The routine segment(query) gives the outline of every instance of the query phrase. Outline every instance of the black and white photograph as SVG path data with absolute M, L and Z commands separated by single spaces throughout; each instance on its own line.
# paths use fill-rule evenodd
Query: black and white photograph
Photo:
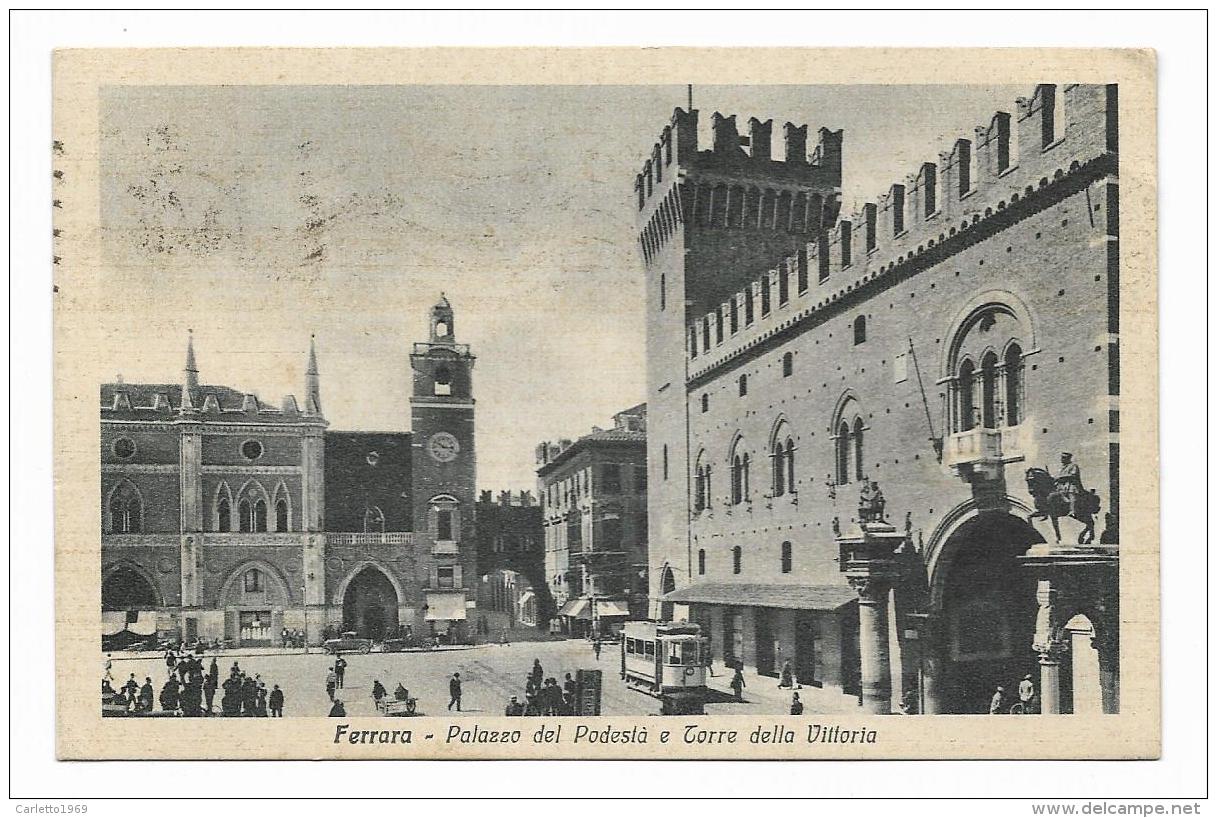
M 55 756 L 62 761 L 618 761 L 1153 760 L 1163 755 L 1160 583 L 1156 60 L 1152 49 L 215 49 L 80 49 L 52 54 L 54 545 Z

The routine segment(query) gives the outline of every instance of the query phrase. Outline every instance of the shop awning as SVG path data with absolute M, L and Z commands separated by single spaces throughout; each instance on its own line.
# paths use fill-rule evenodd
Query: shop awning
M 791 609 L 832 611 L 857 600 L 857 593 L 847 586 L 835 585 L 827 586 L 754 584 L 750 583 L 701 583 L 671 592 L 662 597 L 662 601 L 668 603 L 725 605 Z
M 466 601 L 464 593 L 426 593 L 427 610 L 424 618 L 428 621 L 441 620 L 466 620 Z
M 583 598 L 576 598 L 567 601 L 558 611 L 558 616 L 565 617 L 570 617 L 580 619 L 591 619 L 589 599 Z
M 608 617 L 629 617 L 630 613 L 626 602 L 622 600 L 601 600 L 597 599 L 595 605 L 595 612 L 596 616 L 601 618 Z

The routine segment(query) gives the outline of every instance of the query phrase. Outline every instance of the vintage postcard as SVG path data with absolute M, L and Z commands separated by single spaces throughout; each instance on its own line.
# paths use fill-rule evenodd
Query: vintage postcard
M 61 758 L 593 759 L 1154 758 L 1159 752 L 1155 57 L 1146 50 L 195 50 L 62 50 L 54 58 L 57 747 Z

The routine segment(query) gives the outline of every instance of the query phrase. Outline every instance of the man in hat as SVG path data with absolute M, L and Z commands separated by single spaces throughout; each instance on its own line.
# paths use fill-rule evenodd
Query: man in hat
M 1023 713 L 1033 713 L 1032 705 L 1035 694 L 1035 686 L 1033 680 L 1032 674 L 1026 674 L 1020 683 L 1018 690 L 1020 702 L 1023 704 Z
M 993 715 L 1003 713 L 1005 702 L 1005 694 L 1004 687 L 998 686 L 992 698 L 989 709 L 989 714 Z
M 1073 454 L 1069 452 L 1063 452 L 1060 457 L 1061 463 L 1061 468 L 1056 478 L 1056 490 L 1068 503 L 1070 516 L 1079 517 L 1078 502 L 1084 490 L 1079 467 L 1073 460 Z
M 449 684 L 450 692 L 450 701 L 448 704 L 448 710 L 452 710 L 453 706 L 455 705 L 457 712 L 461 712 L 462 685 L 459 672 L 453 674 Z

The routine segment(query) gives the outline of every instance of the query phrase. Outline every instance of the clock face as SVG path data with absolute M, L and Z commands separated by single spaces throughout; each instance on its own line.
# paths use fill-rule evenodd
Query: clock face
M 439 432 L 430 437 L 428 443 L 428 454 L 437 462 L 450 462 L 456 457 L 460 449 L 459 441 L 451 434 L 446 432 Z

